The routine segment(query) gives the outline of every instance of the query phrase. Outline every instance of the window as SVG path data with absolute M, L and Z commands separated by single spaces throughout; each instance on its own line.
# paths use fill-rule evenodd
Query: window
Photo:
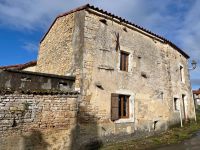
M 181 82 L 185 83 L 183 82 L 185 82 L 184 79 L 184 70 L 183 66 L 180 66 L 180 76 Z
M 128 118 L 129 116 L 129 97 L 131 96 L 126 95 L 112 94 L 111 97 L 111 118 L 113 121 L 121 118 Z
M 129 109 L 129 96 L 123 95 L 119 95 L 119 118 L 128 118 L 129 114 L 128 111 L 129 113 L 128 107 Z
M 120 70 L 124 71 L 128 71 L 128 58 L 129 54 L 126 52 L 121 51 L 120 54 Z
M 180 109 L 180 104 L 178 98 L 174 98 L 174 109 L 175 111 L 179 111 Z
M 106 26 L 107 24 L 107 23 L 106 19 L 100 19 L 99 21 L 105 24 Z

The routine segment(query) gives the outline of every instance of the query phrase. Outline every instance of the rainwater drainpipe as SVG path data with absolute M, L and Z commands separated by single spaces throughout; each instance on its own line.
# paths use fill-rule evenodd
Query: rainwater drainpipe
M 182 117 L 182 113 L 180 112 L 182 111 L 181 108 L 181 100 L 179 98 L 180 102 L 179 101 L 180 105 L 180 109 L 179 111 L 180 117 L 181 127 L 183 127 Z
M 197 120 L 196 115 L 196 113 L 195 102 L 194 103 L 194 111 L 195 119 L 194 117 L 196 123 Z M 194 95 L 192 91 L 191 90 L 192 94 L 192 100 L 195 101 L 194 97 Z
M 191 63 L 192 67 L 192 68 L 187 69 L 190 71 L 191 70 L 195 70 L 197 66 L 197 62 L 194 60 L 193 59 Z M 194 97 L 192 90 L 191 89 L 193 103 L 194 105 L 194 111 L 195 119 L 194 117 L 196 123 L 197 120 L 196 117 L 196 110 L 195 106 Z M 191 85 L 191 81 L 190 83 L 190 87 L 193 87 Z M 190 76 L 190 74 L 188 75 Z M 189 77 L 189 78 L 190 78 L 191 77 Z
M 134 121 L 135 125 L 134 129 L 136 132 L 137 128 L 137 124 L 136 113 L 136 109 L 135 111 L 136 105 L 135 107 L 136 103 L 136 92 L 134 95 Z

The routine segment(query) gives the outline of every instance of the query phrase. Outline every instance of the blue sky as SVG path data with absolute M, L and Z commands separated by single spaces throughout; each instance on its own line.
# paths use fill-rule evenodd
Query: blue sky
M 23 63 L 32 60 L 36 60 L 38 50 L 39 42 L 56 16 L 61 13 L 82 5 L 88 3 L 99 7 L 144 27 L 174 42 L 178 46 L 191 56 L 191 60 L 195 59 L 200 65 L 200 0 L 58 0 L 6 0 L 0 0 L 0 49 L 1 53 L 0 62 L 0 66 L 5 65 Z M 195 71 L 191 71 L 191 79 L 193 88 L 200 88 L 200 69 L 199 65 Z

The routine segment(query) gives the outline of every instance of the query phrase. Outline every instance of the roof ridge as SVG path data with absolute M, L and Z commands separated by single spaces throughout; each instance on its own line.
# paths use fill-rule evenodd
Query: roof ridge
M 169 40 L 160 35 L 157 34 L 143 27 L 136 24 L 125 19 L 108 12 L 103 10 L 104 9 L 99 9 L 99 8 L 89 4 L 90 3 L 86 4 L 82 6 L 76 8 L 64 13 L 59 15 L 55 18 L 53 22 L 43 37 L 40 42 L 41 43 L 49 32 L 52 27 L 58 18 L 65 16 L 78 11 L 89 8 L 100 12 L 113 17 L 118 19 L 123 22 L 133 26 L 143 31 L 144 32 L 145 32 L 162 40 L 166 43 L 167 43 L 172 47 L 179 51 L 182 55 L 186 57 L 187 59 L 190 58 L 188 54 L 187 54 L 180 48 L 175 44 Z

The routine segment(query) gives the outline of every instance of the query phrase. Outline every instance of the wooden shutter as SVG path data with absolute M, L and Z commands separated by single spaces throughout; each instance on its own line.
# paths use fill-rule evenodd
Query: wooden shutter
M 114 121 L 118 119 L 119 119 L 119 102 L 118 98 L 119 100 L 119 95 L 114 93 L 112 93 L 111 96 L 111 120 Z

